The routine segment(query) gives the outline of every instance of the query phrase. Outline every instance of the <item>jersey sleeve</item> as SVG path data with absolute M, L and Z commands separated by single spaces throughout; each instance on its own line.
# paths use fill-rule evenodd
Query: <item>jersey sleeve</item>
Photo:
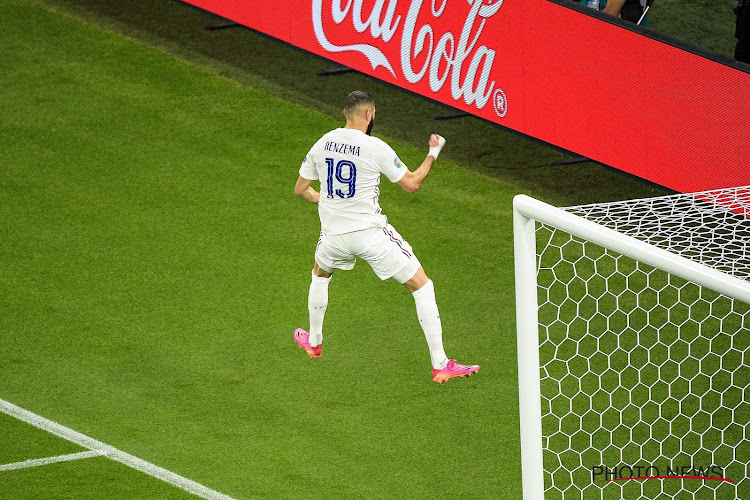
M 402 179 L 408 170 L 408 168 L 400 159 L 392 148 L 383 142 L 384 145 L 379 156 L 379 164 L 382 172 L 391 182 L 396 183 Z
M 318 180 L 319 176 L 315 164 L 315 159 L 314 159 L 317 142 L 310 150 L 304 158 L 300 167 L 299 174 L 302 178 L 309 180 Z

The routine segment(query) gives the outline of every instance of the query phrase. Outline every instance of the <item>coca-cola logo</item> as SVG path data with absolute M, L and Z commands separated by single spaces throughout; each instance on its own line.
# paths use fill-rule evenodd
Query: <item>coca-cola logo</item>
M 430 21 L 444 16 L 448 0 L 429 0 L 429 9 L 424 4 L 426 0 L 411 0 L 405 18 L 400 13 L 405 9 L 398 9 L 399 0 L 377 0 L 363 8 L 363 0 L 312 0 L 313 27 L 318 42 L 324 50 L 332 53 L 353 51 L 365 55 L 373 70 L 384 67 L 394 80 L 404 79 L 410 84 L 417 84 L 426 77 L 431 91 L 437 93 L 447 84 L 452 98 L 482 110 L 491 99 L 492 105 L 499 118 L 507 114 L 507 97 L 491 77 L 496 51 L 481 42 L 481 36 L 488 20 L 498 13 L 505 0 L 465 0 L 469 7 L 462 9 L 462 25 L 454 8 L 451 24 L 461 29 L 455 33 L 450 28 L 439 33 Z M 335 44 L 331 40 L 332 23 L 346 31 L 346 41 L 362 38 L 362 43 Z M 390 48 L 392 43 L 399 43 L 398 51 Z M 363 12 L 370 12 L 363 17 Z

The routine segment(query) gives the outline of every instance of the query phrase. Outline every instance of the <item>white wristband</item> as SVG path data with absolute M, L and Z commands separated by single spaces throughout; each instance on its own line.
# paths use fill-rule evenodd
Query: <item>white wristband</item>
M 439 136 L 438 145 L 433 147 L 429 148 L 428 156 L 432 156 L 436 160 L 442 148 L 445 144 L 446 141 L 443 137 Z

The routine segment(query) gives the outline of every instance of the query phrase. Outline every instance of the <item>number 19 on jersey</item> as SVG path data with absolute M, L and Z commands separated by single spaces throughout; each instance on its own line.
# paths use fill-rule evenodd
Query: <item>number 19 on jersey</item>
M 351 198 L 355 195 L 356 189 L 356 167 L 354 163 L 348 160 L 340 160 L 334 165 L 334 158 L 326 158 L 326 163 L 328 168 L 327 183 L 327 198 L 334 198 L 334 192 L 340 198 Z M 348 186 L 348 193 L 345 194 L 341 189 L 334 189 L 334 179 L 340 183 Z M 344 175 L 345 168 L 348 169 L 348 175 Z

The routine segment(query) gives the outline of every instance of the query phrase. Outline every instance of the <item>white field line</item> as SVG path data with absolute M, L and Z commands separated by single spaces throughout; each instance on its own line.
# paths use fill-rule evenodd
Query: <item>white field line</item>
M 0 411 L 50 433 L 72 442 L 106 457 L 151 476 L 159 479 L 183 490 L 208 500 L 235 500 L 228 496 L 208 488 L 200 484 L 108 445 L 50 420 L 44 418 L 4 400 L 0 399 Z
M 95 457 L 104 455 L 99 451 L 85 451 L 87 452 L 82 452 L 57 456 L 39 459 L 26 460 L 26 461 L 0 465 L 0 471 L 7 471 L 39 466 L 55 463 Z

